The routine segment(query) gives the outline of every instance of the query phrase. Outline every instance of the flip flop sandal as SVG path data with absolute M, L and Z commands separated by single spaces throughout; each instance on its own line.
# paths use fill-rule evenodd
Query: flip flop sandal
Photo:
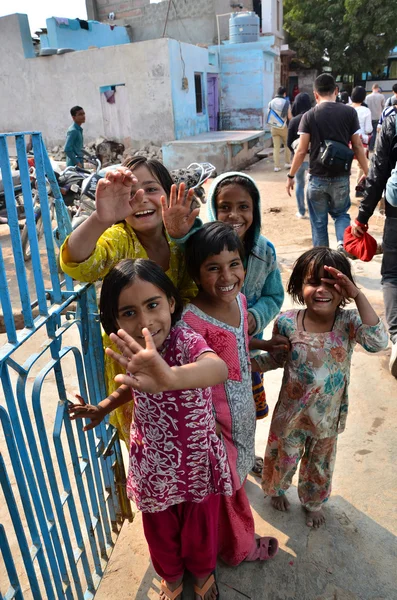
M 203 585 L 201 588 L 196 585 L 194 585 L 194 592 L 199 595 L 202 600 L 204 600 L 205 596 L 205 595 L 215 582 L 217 588 L 217 592 L 216 599 L 220 599 L 219 589 L 215 578 L 214 573 L 212 573 L 207 580 Z
M 183 588 L 183 583 L 181 583 L 177 589 L 173 591 L 169 589 L 165 581 L 162 578 L 160 588 L 162 592 L 166 595 L 167 599 L 171 600 L 175 600 L 178 596 L 178 595 L 182 594 Z
M 278 551 L 279 547 L 278 540 L 273 537 L 261 537 L 255 540 L 255 545 L 244 560 L 248 562 L 258 560 L 262 561 L 274 558 Z
M 254 465 L 251 470 L 253 474 L 260 476 L 262 475 L 263 467 L 263 459 L 260 457 L 255 457 L 255 461 Z

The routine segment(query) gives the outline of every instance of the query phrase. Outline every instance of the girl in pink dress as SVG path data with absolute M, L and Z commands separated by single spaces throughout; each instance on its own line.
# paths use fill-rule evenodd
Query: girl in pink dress
M 243 247 L 237 234 L 230 225 L 220 222 L 206 224 L 189 238 L 185 246 L 186 260 L 190 274 L 200 290 L 194 301 L 186 306 L 182 314 L 182 320 L 205 339 L 209 346 L 226 362 L 229 372 L 228 380 L 213 387 L 213 400 L 215 415 L 226 448 L 233 484 L 233 497 L 221 497 L 220 504 L 219 554 L 224 561 L 235 566 L 245 560 L 268 559 L 276 554 L 278 548 L 277 539 L 267 537 L 255 539 L 253 514 L 243 485 L 254 461 L 254 446 L 256 419 L 256 409 L 251 387 L 251 370 L 248 341 L 247 301 L 240 291 L 244 282 Z
M 213 572 L 216 565 L 218 542 L 219 495 L 232 495 L 230 471 L 224 446 L 217 434 L 212 408 L 212 388 L 227 379 L 227 367 L 200 335 L 177 321 L 183 308 L 180 295 L 161 267 L 152 261 L 141 259 L 125 259 L 113 268 L 104 279 L 100 302 L 101 324 L 122 355 L 107 347 L 106 353 L 123 367 L 127 373 L 115 376 L 120 388 L 96 406 L 86 405 L 82 399 L 70 408 L 71 418 L 90 418 L 91 422 L 84 430 L 96 427 L 111 410 L 131 400 L 133 390 L 134 408 L 131 429 L 129 469 L 127 484 L 127 494 L 142 512 L 143 526 L 154 567 L 162 578 L 160 600 L 181 600 L 184 570 L 188 569 L 195 576 L 195 600 L 214 600 L 219 597 Z

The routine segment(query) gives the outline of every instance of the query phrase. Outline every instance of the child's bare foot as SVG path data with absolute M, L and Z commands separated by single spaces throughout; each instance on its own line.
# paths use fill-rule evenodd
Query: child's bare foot
M 283 496 L 275 496 L 271 498 L 271 505 L 277 510 L 284 512 L 289 510 L 290 504 L 286 496 L 282 495 Z
M 182 600 L 182 591 L 183 587 L 182 583 L 183 577 L 182 577 L 176 581 L 172 582 L 168 582 L 164 580 L 161 581 L 161 590 L 159 596 L 159 600 Z
M 306 509 L 306 525 L 309 527 L 318 528 L 325 524 L 325 516 L 323 510 L 321 509 L 318 511 L 309 511 Z
M 213 574 L 211 574 L 208 576 L 203 578 L 199 578 L 195 579 L 195 584 L 194 588 L 195 592 L 195 600 L 216 600 L 218 593 L 217 583 Z

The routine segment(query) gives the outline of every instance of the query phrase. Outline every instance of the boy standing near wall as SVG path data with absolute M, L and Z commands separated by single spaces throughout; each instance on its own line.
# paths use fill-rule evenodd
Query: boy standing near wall
M 85 121 L 85 113 L 83 108 L 79 106 L 75 106 L 69 110 L 74 123 L 68 128 L 66 141 L 64 149 L 66 156 L 66 166 L 77 166 L 82 167 L 84 166 L 83 157 L 84 152 L 83 149 L 84 144 L 83 141 L 83 130 L 81 126 Z

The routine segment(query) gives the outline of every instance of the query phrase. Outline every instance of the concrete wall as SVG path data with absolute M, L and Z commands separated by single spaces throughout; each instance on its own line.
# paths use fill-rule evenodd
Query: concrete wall
M 217 65 L 209 65 L 209 53 L 206 49 L 195 46 L 182 43 L 175 40 L 169 40 L 170 58 L 170 63 L 175 130 L 175 138 L 180 139 L 198 134 L 209 130 L 209 126 L 207 106 L 207 73 L 219 72 Z M 194 77 L 195 73 L 202 73 L 203 91 L 203 110 L 202 114 L 197 115 L 196 108 L 195 83 Z M 188 85 L 188 89 L 183 89 L 182 82 L 184 77 L 187 81 Z
M 103 47 L 129 43 L 130 41 L 128 33 L 125 27 L 115 26 L 112 30 L 109 25 L 97 22 L 89 22 L 90 30 L 81 29 L 77 19 L 69 19 L 70 26 L 59 26 L 54 17 L 46 19 L 47 35 L 41 37 L 41 47 L 60 48 L 72 48 L 76 50 L 87 50 L 90 46 Z
M 230 0 L 175 0 L 171 4 L 169 10 L 166 31 L 166 36 L 191 44 L 208 44 L 217 43 L 217 33 L 216 14 L 231 13 Z M 101 21 L 106 21 L 110 12 L 115 12 L 116 23 L 129 25 L 132 30 L 132 41 L 139 41 L 158 38 L 163 36 L 169 3 L 167 0 L 151 5 L 148 0 L 91 0 L 86 0 L 87 13 L 89 18 L 97 18 Z M 221 40 L 228 39 L 228 17 L 220 17 L 219 22 Z M 239 0 L 246 10 L 252 10 L 252 0 Z
M 173 114 L 167 39 L 95 49 L 55 56 L 25 59 L 24 46 L 21 36 L 20 17 L 25 15 L 11 15 L 0 19 L 0 38 L 2 42 L 2 54 L 0 60 L 0 132 L 30 130 L 41 131 L 48 146 L 64 143 L 67 129 L 71 122 L 69 110 L 72 106 L 78 104 L 85 108 L 87 120 L 83 130 L 86 142 L 93 140 L 103 133 L 103 122 L 99 87 L 124 83 L 128 95 L 131 145 L 152 142 L 159 144 L 165 140 L 174 140 L 174 118 Z
M 284 38 L 283 25 L 283 0 L 261 0 L 262 4 L 262 32 L 265 34 L 270 34 L 280 38 Z
M 275 50 L 271 47 L 275 39 L 269 36 L 257 42 L 241 44 L 223 44 L 220 49 L 220 62 L 221 82 L 220 109 L 221 129 L 228 130 L 250 129 L 257 130 L 264 129 L 267 106 L 274 94 L 274 66 Z

